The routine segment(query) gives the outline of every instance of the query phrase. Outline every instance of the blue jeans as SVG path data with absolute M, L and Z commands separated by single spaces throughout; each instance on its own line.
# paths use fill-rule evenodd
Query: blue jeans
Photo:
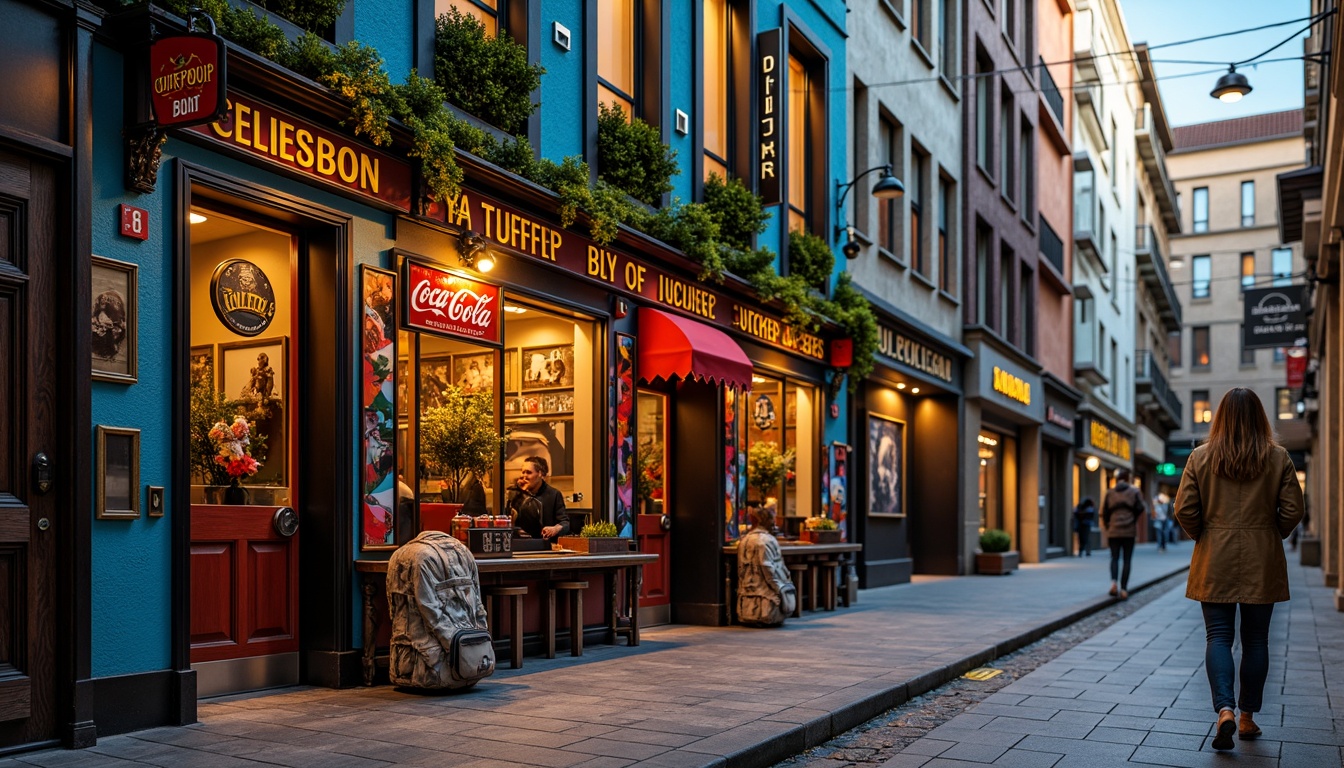
M 1110 577 L 1112 581 L 1117 581 L 1117 570 L 1120 574 L 1119 584 L 1121 589 L 1127 592 L 1135 543 L 1135 537 L 1110 537 L 1108 540 L 1111 553 L 1110 568 Z M 1121 559 L 1123 559 L 1123 569 L 1119 568 Z
M 1235 625 L 1238 603 L 1201 603 L 1206 627 L 1206 668 L 1215 712 L 1228 708 L 1253 713 L 1261 711 L 1264 688 L 1269 667 L 1268 636 L 1274 604 L 1240 604 L 1242 653 L 1240 699 L 1234 699 L 1235 670 L 1232 648 L 1236 634 Z

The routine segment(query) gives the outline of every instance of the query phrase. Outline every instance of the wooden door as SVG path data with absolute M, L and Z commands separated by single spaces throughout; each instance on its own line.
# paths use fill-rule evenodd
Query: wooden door
M 659 562 L 645 567 L 643 571 L 643 584 L 640 598 L 642 607 L 668 606 L 670 602 L 671 569 L 670 552 L 670 533 L 661 527 L 662 515 L 648 514 L 637 514 L 636 532 L 639 551 L 646 554 L 659 554 Z
M 55 442 L 58 403 L 55 395 L 56 319 L 56 177 L 53 169 L 19 156 L 0 152 L 0 747 L 56 738 L 55 618 L 63 609 L 56 601 L 56 526 L 71 524 L 69 518 L 58 515 L 56 498 L 69 477 L 70 452 Z M 40 453 L 49 457 L 50 486 L 44 491 L 39 488 L 34 458 Z
M 191 509 L 191 663 L 219 661 L 299 651 L 298 616 L 299 533 L 287 537 L 278 532 L 272 521 L 278 507 L 261 506 L 193 505 Z

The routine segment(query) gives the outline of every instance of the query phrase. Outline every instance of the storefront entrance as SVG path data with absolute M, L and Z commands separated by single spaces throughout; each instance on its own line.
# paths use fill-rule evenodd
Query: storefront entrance
M 57 187 L 55 171 L 44 165 L 0 151 L 0 231 L 9 235 L 0 237 L 0 328 L 0 359 L 7 361 L 0 386 L 9 396 L 0 399 L 0 419 L 6 439 L 0 441 L 0 467 L 25 470 L 0 475 L 0 567 L 0 675 L 0 747 L 43 741 L 57 736 L 56 642 L 55 622 L 61 608 L 57 600 L 57 541 L 73 536 L 70 516 L 60 514 L 61 498 L 71 490 L 56 483 L 57 478 L 70 476 L 71 469 L 50 462 L 74 457 L 57 442 L 61 418 L 51 410 L 68 406 L 57 395 L 51 362 L 57 359 L 58 302 L 56 296 L 58 254 Z M 118 335 L 115 350 L 122 350 L 126 331 L 123 303 L 121 316 L 106 315 L 109 335 Z M 120 488 L 122 497 L 138 489 Z M 42 487 L 44 473 L 49 486 Z
M 667 623 L 671 620 L 671 506 L 670 492 L 672 485 L 667 459 L 669 453 L 667 421 L 669 394 L 640 388 L 637 398 L 637 434 L 635 463 L 636 535 L 640 552 L 660 555 L 657 564 L 644 568 L 640 602 L 641 623 L 649 625 Z

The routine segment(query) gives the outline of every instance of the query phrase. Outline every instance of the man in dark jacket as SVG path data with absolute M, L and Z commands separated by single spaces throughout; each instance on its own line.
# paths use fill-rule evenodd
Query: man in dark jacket
M 1138 525 L 1146 509 L 1142 493 L 1129 482 L 1131 475 L 1129 470 L 1123 468 L 1116 471 L 1116 484 L 1105 494 L 1101 515 L 1111 551 L 1110 572 L 1112 581 L 1109 594 L 1123 600 L 1128 598 L 1127 588 Z M 1123 567 L 1120 576 L 1118 593 L 1116 580 L 1119 562 L 1123 555 Z
M 562 494 L 545 482 L 549 469 L 546 460 L 540 457 L 530 456 L 525 459 L 515 486 L 517 491 L 507 506 L 514 515 L 514 525 L 531 537 L 544 538 L 550 541 L 569 532 L 569 521 Z

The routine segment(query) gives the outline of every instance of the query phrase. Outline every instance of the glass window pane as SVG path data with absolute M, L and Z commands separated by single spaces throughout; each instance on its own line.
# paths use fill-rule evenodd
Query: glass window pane
M 763 494 L 757 489 L 749 489 L 749 498 L 753 501 L 777 500 L 780 517 L 779 525 L 794 534 L 802 521 L 797 519 L 815 514 L 819 488 L 816 473 L 821 445 L 821 434 L 817 416 L 818 390 L 814 387 L 799 385 L 759 374 L 753 374 L 751 391 L 745 393 L 744 416 L 741 420 L 742 445 L 748 457 L 748 486 L 752 475 L 752 448 L 760 443 L 773 443 L 780 453 L 792 449 L 794 453 L 792 473 Z
M 1277 248 L 1272 251 L 1272 260 L 1273 286 L 1286 286 L 1292 284 L 1292 250 L 1288 248 Z
M 1285 388 L 1275 388 L 1276 412 L 1276 416 L 1278 420 L 1290 420 L 1296 417 L 1295 403 L 1292 397 L 1292 390 Z
M 628 121 L 633 115 L 633 102 L 625 98 L 600 83 L 598 86 L 598 98 L 599 102 L 611 106 L 620 105 L 624 111 Z
M 1208 390 L 1197 390 L 1192 392 L 1192 422 L 1196 429 L 1205 428 L 1212 421 L 1212 410 L 1210 398 L 1210 394 Z
M 1172 367 L 1179 367 L 1182 363 L 1182 352 L 1181 348 L 1182 340 L 1180 331 L 1168 333 L 1168 357 Z
M 494 37 L 498 31 L 498 12 L 496 6 L 496 0 L 479 0 L 475 2 L 471 0 L 436 0 L 434 11 L 436 18 L 447 12 L 449 8 L 455 7 L 461 14 L 473 17 L 484 25 L 487 37 Z
M 1210 330 L 1208 326 L 1200 326 L 1192 329 L 1192 367 L 1208 367 L 1210 363 Z
M 1206 232 L 1208 228 L 1209 207 L 1208 194 L 1208 189 L 1203 187 L 1194 189 L 1193 216 L 1194 232 Z
M 807 71 L 802 61 L 792 54 L 789 57 L 788 132 L 788 174 L 787 179 L 789 204 L 798 214 L 797 218 L 805 221 L 807 212 L 808 180 L 806 161 L 809 137 L 807 129 L 808 117 L 807 109 L 810 86 Z M 797 228 L 791 222 L 791 229 Z
M 1253 288 L 1255 285 L 1255 257 L 1254 253 L 1243 253 L 1241 256 L 1241 284 L 1243 288 Z
M 1241 227 L 1249 227 L 1254 225 L 1255 211 L 1255 185 L 1254 181 L 1244 181 L 1241 185 Z
M 704 157 L 703 168 L 703 180 L 708 181 L 712 175 L 716 175 L 723 179 L 728 179 L 728 170 L 726 166 L 714 157 L 706 153 Z
M 704 111 L 703 134 L 704 149 L 722 158 L 728 158 L 728 108 L 727 104 L 728 50 L 728 0 L 704 0 L 703 86 L 704 90 Z
M 1211 261 L 1209 256 L 1205 255 L 1192 257 L 1192 298 L 1209 298 L 1211 291 Z
M 878 222 L 877 240 L 880 246 L 890 251 L 894 251 L 894 201 L 888 200 L 879 200 L 877 205 L 878 211 Z M 884 116 L 879 120 L 879 146 L 884 155 L 883 162 L 891 163 L 896 167 L 894 154 L 897 141 L 898 129 L 889 119 Z M 861 205 L 866 202 L 861 198 L 853 204 Z
M 598 0 L 597 17 L 598 75 L 616 88 L 633 95 L 635 91 L 635 4 L 629 0 Z

